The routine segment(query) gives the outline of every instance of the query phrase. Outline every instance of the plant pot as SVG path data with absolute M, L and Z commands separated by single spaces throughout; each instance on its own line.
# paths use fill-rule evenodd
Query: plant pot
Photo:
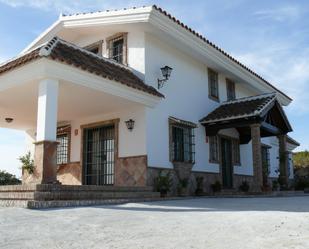
M 178 195 L 182 197 L 188 196 L 188 193 L 187 188 L 180 188 L 178 191 Z
M 161 190 L 160 193 L 160 197 L 163 198 L 167 197 L 167 191 L 165 190 Z
M 199 196 L 203 196 L 204 194 L 203 190 L 201 189 L 197 189 L 195 192 L 196 195 Z

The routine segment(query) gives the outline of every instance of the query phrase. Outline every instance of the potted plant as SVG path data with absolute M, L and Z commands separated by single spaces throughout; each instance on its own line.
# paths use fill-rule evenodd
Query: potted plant
M 239 190 L 242 192 L 248 192 L 250 187 L 248 182 L 247 181 L 243 181 L 241 185 L 239 186 Z
M 211 184 L 212 191 L 215 192 L 220 192 L 222 188 L 221 183 L 221 182 L 217 180 L 215 183 Z
M 177 187 L 178 191 L 178 195 L 181 196 L 187 196 L 188 194 L 187 188 L 189 183 L 189 179 L 187 178 L 183 178 L 185 179 L 180 179 Z
M 34 160 L 32 159 L 30 151 L 28 152 L 23 156 L 19 157 L 19 161 L 22 163 L 22 167 L 21 167 L 23 172 L 25 171 L 30 175 L 34 173 L 35 166 L 34 165 Z
M 278 180 L 273 180 L 272 183 L 272 190 L 275 191 L 279 191 L 280 189 L 279 183 Z
M 203 187 L 204 177 L 196 177 L 197 188 L 196 189 L 195 194 L 199 196 L 202 195 L 203 195 Z
M 161 197 L 166 197 L 168 192 L 170 191 L 172 184 L 172 180 L 170 176 L 170 172 L 167 172 L 165 175 L 162 170 L 161 172 L 160 170 L 158 177 L 155 178 L 155 182 L 154 187 L 155 185 L 155 190 L 158 192 L 160 192 Z

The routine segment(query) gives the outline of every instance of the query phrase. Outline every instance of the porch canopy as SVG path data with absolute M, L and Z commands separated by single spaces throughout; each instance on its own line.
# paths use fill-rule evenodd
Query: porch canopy
M 234 128 L 239 132 L 240 144 L 247 144 L 251 139 L 251 131 L 250 126 L 254 124 L 260 124 L 260 136 L 263 137 L 284 135 L 293 130 L 285 114 L 283 109 L 277 99 L 275 93 L 270 93 L 250 97 L 246 97 L 222 103 L 220 106 L 199 121 L 206 127 L 206 136 L 213 136 L 217 134 L 220 129 Z
M 281 181 L 288 185 L 288 162 L 286 142 L 288 132 L 292 131 L 292 129 L 282 107 L 278 101 L 275 93 L 269 93 L 255 96 L 242 98 L 222 103 L 219 107 L 199 121 L 206 127 L 206 136 L 213 136 L 217 134 L 220 129 L 235 128 L 239 133 L 240 144 L 247 144 L 251 139 L 252 143 L 253 180 L 253 191 L 260 192 L 267 183 L 267 177 L 262 177 L 264 176 L 262 164 L 261 137 L 277 136 L 279 141 L 280 165 L 280 175 Z
M 30 131 L 34 131 L 31 135 L 35 142 L 35 165 L 38 170 L 37 175 L 38 183 L 51 183 L 56 181 L 56 144 L 57 125 L 104 114 L 110 114 L 122 112 L 132 115 L 129 110 L 147 107 L 154 107 L 164 96 L 155 89 L 148 85 L 134 73 L 133 69 L 109 59 L 101 57 L 75 45 L 55 37 L 46 43 L 1 65 L 0 66 L 0 127 Z

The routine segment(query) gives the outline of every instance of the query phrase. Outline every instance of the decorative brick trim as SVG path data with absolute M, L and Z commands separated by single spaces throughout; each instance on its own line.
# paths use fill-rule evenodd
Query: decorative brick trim
M 115 163 L 115 186 L 146 186 L 147 174 L 147 155 L 143 155 L 139 156 L 135 156 L 123 157 L 117 159 L 117 163 Z
M 57 180 L 62 183 L 60 184 L 69 185 L 81 185 L 82 183 L 82 168 L 80 162 L 70 162 L 70 163 L 59 165 L 58 164 L 57 171 Z

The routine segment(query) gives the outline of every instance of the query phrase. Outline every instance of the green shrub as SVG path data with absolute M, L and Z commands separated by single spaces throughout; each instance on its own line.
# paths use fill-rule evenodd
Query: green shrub
M 278 180 L 273 180 L 272 183 L 272 189 L 273 191 L 277 191 L 279 188 L 279 184 Z
M 172 185 L 172 180 L 170 176 L 170 172 L 169 172 L 165 174 L 164 175 L 163 171 L 160 171 L 158 177 L 155 178 L 154 182 L 155 190 L 161 193 L 161 196 L 165 196 L 170 190 Z
M 302 179 L 297 179 L 295 182 L 295 190 L 304 190 L 305 188 L 309 188 L 309 179 L 300 178 Z
M 21 181 L 20 180 L 16 178 L 16 176 L 9 173 L 5 171 L 0 170 L 0 185 L 16 185 L 21 184 Z
M 26 155 L 19 157 L 19 160 L 22 164 L 22 170 L 24 170 L 28 172 L 29 174 L 33 174 L 34 172 L 35 167 L 34 166 L 34 161 L 31 157 L 31 155 L 30 151 L 26 153 Z

